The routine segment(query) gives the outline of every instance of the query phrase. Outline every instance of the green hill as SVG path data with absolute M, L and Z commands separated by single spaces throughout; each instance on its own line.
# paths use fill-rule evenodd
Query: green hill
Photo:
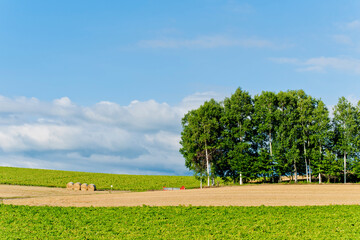
M 53 170 L 35 169 L 8 167 L 0 167 L 0 184 L 25 185 L 32 186 L 36 186 L 59 187 L 64 188 L 68 182 L 92 183 L 96 185 L 99 190 L 103 190 L 110 189 L 112 184 L 114 190 L 140 191 L 153 190 L 161 190 L 163 186 L 170 187 L 179 187 L 184 186 L 187 188 L 195 188 L 199 187 L 199 182 L 192 176 L 170 176 L 148 175 L 134 175 L 116 174 L 94 173 L 85 172 L 65 171 Z

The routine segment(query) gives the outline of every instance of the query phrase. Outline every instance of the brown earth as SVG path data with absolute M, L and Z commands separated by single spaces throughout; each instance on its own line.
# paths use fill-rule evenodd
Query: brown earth
M 140 206 L 144 205 L 157 206 L 175 206 L 182 205 L 205 206 L 285 206 L 323 205 L 340 204 L 360 204 L 360 185 L 356 184 L 336 184 L 310 185 L 300 184 L 296 185 L 292 184 L 262 184 L 258 185 L 251 185 L 227 187 L 171 191 L 127 192 L 114 191 L 111 193 L 107 191 L 88 192 L 67 190 L 59 188 L 33 187 L 23 186 L 0 185 L 0 199 L 3 199 L 3 204 L 26 205 L 32 205 L 39 206 L 43 205 L 54 206 L 74 206 L 78 207 L 97 206 Z

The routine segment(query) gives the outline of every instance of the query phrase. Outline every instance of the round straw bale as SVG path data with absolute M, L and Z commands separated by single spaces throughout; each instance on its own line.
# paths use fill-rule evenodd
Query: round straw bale
M 88 191 L 96 191 L 96 186 L 93 184 L 89 184 L 88 187 Z
M 87 191 L 88 189 L 88 184 L 87 183 L 83 183 L 82 185 L 81 183 L 81 191 Z
M 81 183 L 80 182 L 76 182 L 73 187 L 74 190 L 81 190 Z
M 73 182 L 69 182 L 68 184 L 67 182 L 66 188 L 70 190 L 72 190 L 74 187 L 74 183 Z

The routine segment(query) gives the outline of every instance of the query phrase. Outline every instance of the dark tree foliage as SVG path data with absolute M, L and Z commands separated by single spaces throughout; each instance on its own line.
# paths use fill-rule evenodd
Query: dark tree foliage
M 239 88 L 230 97 L 219 103 L 212 99 L 196 109 L 189 111 L 182 120 L 181 147 L 180 151 L 185 159 L 185 164 L 188 169 L 194 172 L 196 176 L 202 179 L 207 176 L 209 185 L 210 176 L 221 177 L 226 180 L 240 181 L 257 180 L 270 181 L 281 180 L 283 176 L 291 176 L 296 182 L 299 175 L 305 176 L 306 181 L 316 180 L 331 182 L 349 179 L 356 182 L 360 175 L 360 102 L 355 106 L 342 97 L 334 108 L 332 119 L 326 106 L 321 100 L 308 95 L 302 90 L 291 90 L 277 93 L 264 91 L 253 98 L 248 92 Z
M 254 111 L 253 101 L 249 93 L 238 88 L 234 94 L 231 97 L 224 100 L 224 112 L 221 123 L 223 124 L 224 128 L 222 132 L 222 146 L 226 149 L 224 157 L 222 159 L 228 167 L 228 170 L 223 174 L 229 176 L 235 180 L 236 178 L 240 177 L 240 182 L 242 177 L 246 180 L 247 179 L 253 177 L 253 165 L 255 157 L 255 153 L 252 142 L 253 128 L 252 116 Z
M 207 176 L 209 178 L 212 173 L 211 169 L 215 167 L 220 154 L 219 141 L 222 130 L 222 126 L 220 123 L 220 119 L 223 115 L 223 109 L 219 103 L 212 99 L 206 102 L 197 109 L 188 112 L 182 120 L 183 130 L 181 134 L 181 143 L 182 147 L 180 151 L 183 155 L 185 159 L 185 166 L 191 170 L 200 178 Z M 209 179 L 207 184 L 209 185 Z
M 254 126 L 256 133 L 252 137 L 258 146 L 258 158 L 255 163 L 255 167 L 263 177 L 271 177 L 273 181 L 276 174 L 275 167 L 275 162 L 273 150 L 273 142 L 276 135 L 275 128 L 278 124 L 278 120 L 276 114 L 278 107 L 278 99 L 276 94 L 272 92 L 267 92 L 263 91 L 260 95 L 256 95 L 254 99 L 254 114 L 253 118 Z

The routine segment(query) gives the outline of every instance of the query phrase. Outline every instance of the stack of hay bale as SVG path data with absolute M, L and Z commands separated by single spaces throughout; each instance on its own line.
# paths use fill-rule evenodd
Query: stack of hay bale
M 66 187 L 68 190 L 85 191 L 96 191 L 96 186 L 93 184 L 89 184 L 89 185 L 86 183 L 81 184 L 80 182 L 72 183 L 74 182 L 70 182 L 68 183 L 67 183 Z

